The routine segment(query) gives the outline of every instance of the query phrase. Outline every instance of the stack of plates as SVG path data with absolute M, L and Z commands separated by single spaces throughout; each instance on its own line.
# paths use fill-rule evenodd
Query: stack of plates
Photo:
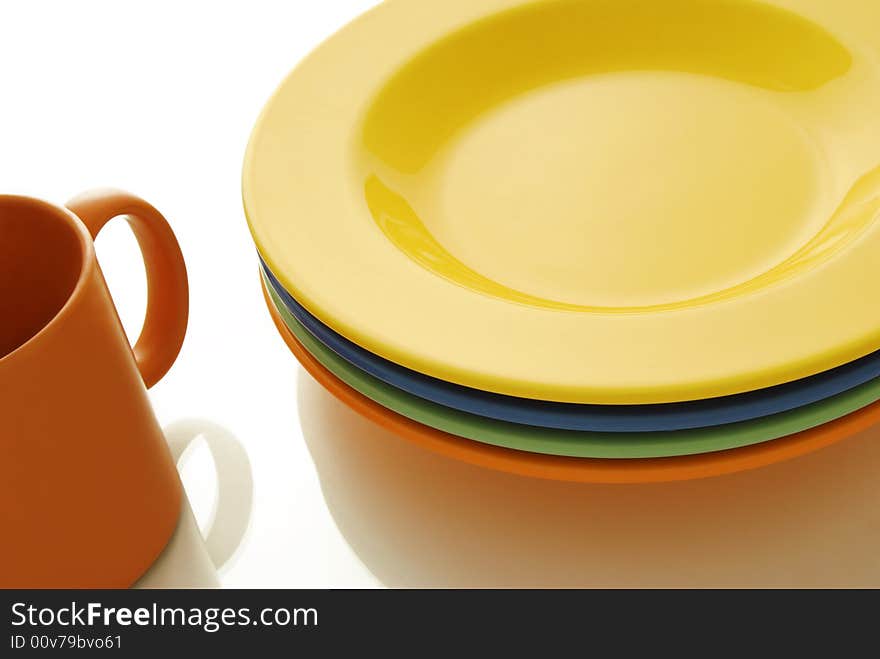
M 706 477 L 759 466 L 808 453 L 880 421 L 880 32 L 880 2 L 812 0 L 542 0 L 425 0 L 386 2 L 326 42 L 294 71 L 268 104 L 252 136 L 244 172 L 244 205 L 259 253 L 266 301 L 281 335 L 308 371 L 346 403 L 411 441 L 468 462 L 536 477 L 595 482 L 642 482 Z

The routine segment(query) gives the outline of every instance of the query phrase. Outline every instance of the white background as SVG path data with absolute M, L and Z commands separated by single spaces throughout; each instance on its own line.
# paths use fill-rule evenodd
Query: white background
M 250 536 L 222 577 L 226 586 L 357 587 L 427 585 L 880 585 L 880 436 L 870 434 L 806 458 L 754 472 L 700 482 L 649 486 L 604 487 L 546 483 L 495 474 L 426 454 L 378 429 L 338 404 L 299 369 L 274 329 L 259 291 L 257 261 L 240 205 L 240 171 L 247 138 L 264 103 L 289 70 L 317 44 L 374 3 L 369 0 L 209 2 L 0 1 L 0 189 L 62 202 L 82 190 L 109 185 L 146 197 L 167 216 L 178 236 L 190 270 L 192 321 L 179 362 L 151 394 L 162 425 L 184 418 L 207 418 L 238 434 L 250 453 L 257 488 Z M 138 333 L 144 309 L 144 277 L 135 243 L 124 222 L 116 222 L 98 237 L 98 255 L 130 337 Z M 185 466 L 183 478 L 200 520 L 208 518 L 214 484 L 204 447 Z

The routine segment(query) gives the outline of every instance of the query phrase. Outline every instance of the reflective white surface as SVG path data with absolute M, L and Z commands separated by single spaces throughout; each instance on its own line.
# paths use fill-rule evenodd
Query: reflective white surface
M 640 485 L 585 485 L 532 480 L 484 470 L 431 454 L 395 438 L 343 406 L 304 373 L 299 380 L 300 413 L 305 438 L 322 479 L 327 505 L 346 539 L 378 578 L 387 586 L 498 587 L 744 587 L 880 587 L 880 483 L 880 427 L 813 455 L 751 472 L 693 482 Z
M 253 483 L 250 465 L 246 450 L 237 438 L 225 429 L 210 421 L 202 419 L 184 419 L 165 427 L 164 431 L 171 453 L 179 468 L 188 463 L 194 442 L 200 438 L 213 464 L 214 492 L 209 508 L 202 506 L 202 522 L 197 521 L 188 498 L 183 498 L 178 525 L 161 554 L 135 586 L 142 588 L 213 588 L 221 586 L 219 574 L 244 545 L 253 508 Z M 203 462 L 188 488 L 192 493 L 204 494 L 206 481 Z
M 237 435 L 248 449 L 255 481 L 254 517 L 244 545 L 220 576 L 224 585 L 234 587 L 324 587 L 528 585 L 880 585 L 880 432 L 870 433 L 813 456 L 751 473 L 695 483 L 635 487 L 583 486 L 538 482 L 489 472 L 430 455 L 391 436 L 343 407 L 301 372 L 272 325 L 260 293 L 256 258 L 241 210 L 239 177 L 246 140 L 260 109 L 287 71 L 317 44 L 374 2 L 351 0 L 226 3 L 161 1 L 146 3 L 35 1 L 4 6 L 6 31 L 0 43 L 4 97 L 0 136 L 1 191 L 37 195 L 60 203 L 86 188 L 112 185 L 144 196 L 165 213 L 178 235 L 190 272 L 192 307 L 189 334 L 178 364 L 151 394 L 161 424 L 192 417 L 209 419 Z M 144 282 L 136 245 L 124 223 L 116 222 L 99 236 L 99 257 L 129 335 L 138 332 L 144 309 Z M 204 524 L 210 516 L 216 478 L 205 446 L 196 446 L 182 473 L 197 518 Z
M 196 519 L 188 501 L 184 498 L 180 519 L 176 528 L 164 550 L 148 571 L 138 581 L 133 587 L 143 589 L 191 588 L 205 589 L 221 587 L 220 577 L 204 542 Z

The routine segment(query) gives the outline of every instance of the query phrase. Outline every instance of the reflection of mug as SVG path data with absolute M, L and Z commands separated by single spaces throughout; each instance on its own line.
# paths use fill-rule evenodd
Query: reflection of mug
M 183 420 L 165 428 L 165 435 L 175 460 L 182 466 L 187 450 L 196 439 L 203 438 L 211 457 L 216 475 L 216 493 L 211 516 L 207 522 L 204 532 L 200 530 L 186 497 L 184 498 L 177 528 L 160 556 L 135 586 L 141 588 L 205 588 L 220 586 L 218 572 L 235 554 L 248 528 L 250 519 L 253 493 L 253 481 L 247 453 L 241 443 L 224 428 L 206 420 Z
M 0 587 L 119 587 L 131 585 L 158 557 L 178 522 L 182 489 L 175 466 L 151 408 L 145 389 L 159 380 L 175 360 L 185 335 L 188 307 L 186 270 L 176 239 L 163 217 L 145 201 L 121 192 L 105 191 L 80 196 L 63 208 L 25 197 L 0 196 L 0 521 L 4 539 L 0 546 Z M 126 215 L 142 250 L 148 277 L 148 306 L 144 329 L 133 351 L 129 346 L 95 257 L 93 238 L 109 219 Z

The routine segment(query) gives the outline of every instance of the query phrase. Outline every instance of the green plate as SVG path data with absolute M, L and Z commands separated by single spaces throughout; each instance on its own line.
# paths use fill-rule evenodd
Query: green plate
M 309 352 L 329 371 L 357 391 L 383 406 L 420 423 L 467 439 L 502 447 L 535 453 L 584 458 L 655 458 L 691 455 L 738 448 L 794 434 L 829 422 L 858 410 L 880 399 L 880 378 L 838 395 L 791 411 L 744 422 L 682 431 L 627 433 L 612 433 L 560 430 L 523 425 L 491 419 L 463 412 L 427 401 L 385 383 L 352 365 L 315 338 L 288 311 L 264 275 L 264 282 L 276 308 L 290 330 Z

